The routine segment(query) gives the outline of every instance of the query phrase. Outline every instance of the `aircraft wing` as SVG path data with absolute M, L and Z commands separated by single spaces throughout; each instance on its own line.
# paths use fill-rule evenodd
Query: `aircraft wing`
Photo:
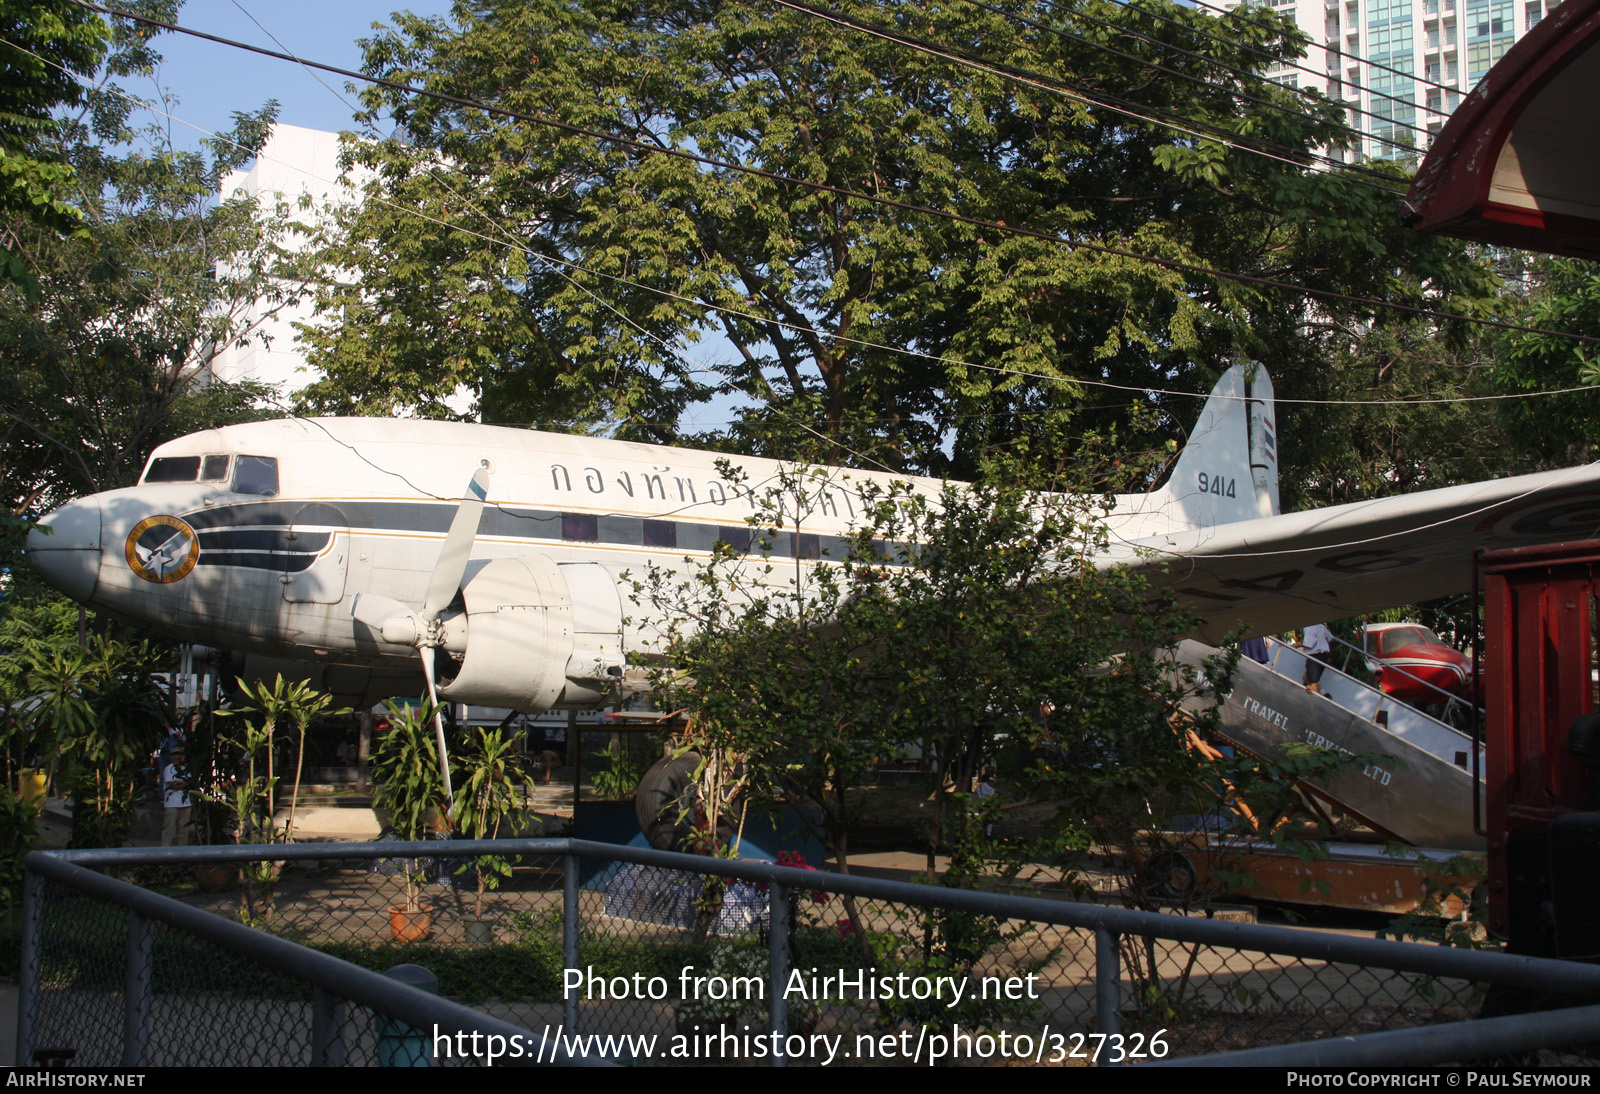
M 1304 625 L 1470 591 L 1475 551 L 1600 537 L 1600 463 L 1569 469 L 1416 493 L 1117 543 L 1113 559 L 1147 571 L 1155 588 L 1170 590 L 1205 621 L 1197 636 L 1214 643 L 1243 626 L 1252 634 L 1279 632 Z

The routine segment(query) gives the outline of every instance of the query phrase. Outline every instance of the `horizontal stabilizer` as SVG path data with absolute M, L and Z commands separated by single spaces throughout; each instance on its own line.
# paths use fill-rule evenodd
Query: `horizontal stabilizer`
M 1213 643 L 1241 627 L 1254 634 L 1275 633 L 1295 627 L 1471 591 L 1474 551 L 1600 537 L 1600 463 L 1581 467 L 1447 488 L 1121 542 L 1107 561 L 1145 570 L 1157 588 L 1170 590 L 1205 622 L 1196 635 Z

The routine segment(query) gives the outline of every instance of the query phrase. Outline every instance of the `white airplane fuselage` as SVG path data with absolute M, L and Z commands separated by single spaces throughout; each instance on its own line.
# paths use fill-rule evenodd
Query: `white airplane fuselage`
M 833 468 L 808 472 L 806 500 L 787 504 L 783 531 L 767 543 L 752 541 L 762 496 L 790 475 L 775 461 L 509 428 L 429 421 L 349 418 L 258 422 L 197 433 L 158 447 L 139 485 L 83 498 L 57 510 L 28 539 L 29 558 L 48 580 L 78 601 L 174 639 L 322 664 L 415 667 L 416 643 L 353 615 L 361 594 L 409 605 L 422 604 L 467 479 L 487 462 L 490 486 L 457 600 L 442 616 L 438 644 L 464 662 L 445 696 L 464 701 L 529 709 L 591 706 L 613 699 L 630 651 L 646 650 L 662 636 L 659 612 L 633 602 L 633 584 L 654 567 L 680 571 L 705 564 L 718 540 L 777 565 L 774 581 L 787 581 L 797 568 L 843 557 L 844 538 L 866 522 L 864 492 L 902 482 L 932 497 L 942 482 Z M 1221 489 L 1201 487 L 1199 502 L 1168 489 L 1119 498 L 1108 519 L 1118 539 L 1135 540 L 1204 521 L 1258 516 L 1245 440 L 1239 440 L 1229 466 L 1217 465 L 1203 481 L 1231 480 Z M 1216 408 L 1241 435 L 1246 430 L 1243 375 L 1233 369 L 1225 379 L 1239 394 Z M 717 468 L 725 458 L 743 475 L 737 487 Z
M 719 540 L 758 563 L 751 571 L 781 588 L 844 552 L 843 538 L 868 523 L 862 495 L 901 482 L 928 496 L 940 492 L 941 482 L 834 468 L 789 468 L 769 460 L 491 426 L 390 419 L 294 419 L 233 426 L 187 436 L 157 448 L 138 485 L 79 499 L 51 512 L 27 537 L 28 558 L 47 580 L 79 602 L 174 639 L 368 674 L 343 693 L 439 674 L 447 700 L 528 711 L 602 705 L 618 697 L 629 653 L 659 654 L 668 609 L 634 597 L 652 567 L 684 575 L 705 564 Z M 1164 486 L 1145 494 L 1119 496 L 1103 518 L 1106 564 L 1129 564 L 1195 612 L 1196 636 L 1215 643 L 1242 631 L 1269 633 L 1467 591 L 1472 585 L 1474 550 L 1539 544 L 1600 535 L 1600 464 L 1279 515 L 1273 389 L 1263 370 L 1234 366 L 1219 379 Z M 769 490 L 793 485 L 799 471 L 805 497 L 784 502 L 782 529 L 765 542 L 754 524 Z M 718 468 L 726 458 L 738 487 Z

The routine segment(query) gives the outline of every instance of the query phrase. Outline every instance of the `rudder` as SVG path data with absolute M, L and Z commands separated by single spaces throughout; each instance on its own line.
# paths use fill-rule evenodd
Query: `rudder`
M 1213 389 L 1163 491 L 1168 495 L 1172 514 L 1191 527 L 1200 528 L 1279 514 L 1277 451 L 1273 390 L 1265 369 L 1257 363 L 1230 366 Z

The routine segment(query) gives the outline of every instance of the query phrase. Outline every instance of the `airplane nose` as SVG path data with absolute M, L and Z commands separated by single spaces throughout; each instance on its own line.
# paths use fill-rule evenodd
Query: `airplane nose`
M 81 602 L 89 599 L 96 587 L 101 554 L 101 509 L 98 499 L 92 497 L 76 500 L 50 513 L 27 534 L 26 555 L 30 563 L 46 581 L 73 599 Z

